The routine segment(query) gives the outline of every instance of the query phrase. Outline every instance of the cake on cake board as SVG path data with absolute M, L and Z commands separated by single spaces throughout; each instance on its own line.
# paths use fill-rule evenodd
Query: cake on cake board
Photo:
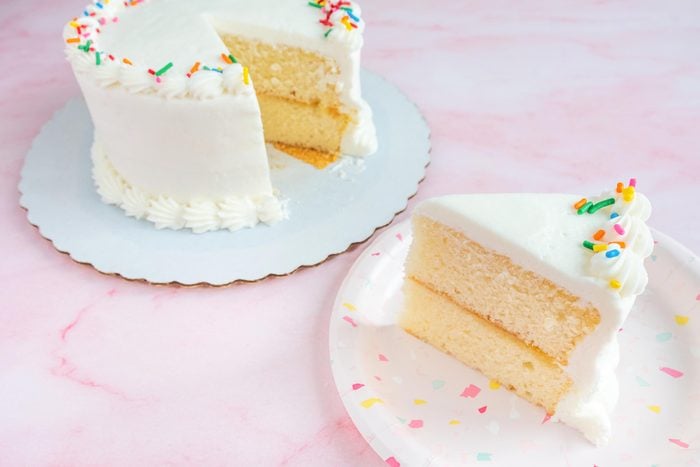
M 194 233 L 251 228 L 259 223 L 273 225 L 287 218 L 286 195 L 271 183 L 265 143 L 322 169 L 343 154 L 362 158 L 376 152 L 377 142 L 371 109 L 361 95 L 360 60 L 365 25 L 358 3 L 342 0 L 254 2 L 249 0 L 96 0 L 66 24 L 63 33 L 65 52 L 89 109 L 96 132 L 92 151 L 94 184 L 104 202 L 122 208 L 126 215 L 153 223 L 157 229 L 191 229 Z
M 225 285 L 238 281 L 256 281 L 271 275 L 286 275 L 301 267 L 317 265 L 332 255 L 342 253 L 353 244 L 366 240 L 376 229 L 390 222 L 396 213 L 402 211 L 424 177 L 430 149 L 429 129 L 418 109 L 395 87 L 375 74 L 362 72 L 364 95 L 374 109 L 378 136 L 382 143 L 377 153 L 360 163 L 354 158 L 342 160 L 322 171 L 286 155 L 273 156 L 271 170 L 272 182 L 290 196 L 290 219 L 271 228 L 263 224 L 236 232 L 220 231 L 197 235 L 187 230 L 156 230 L 150 223 L 125 216 L 121 210 L 103 203 L 96 192 L 91 175 L 90 149 L 93 141 L 92 125 L 85 104 L 79 99 L 70 102 L 53 116 L 34 141 L 26 157 L 19 188 L 22 194 L 20 203 L 27 211 L 28 220 L 60 251 L 68 254 L 77 262 L 89 264 L 101 272 L 157 284 L 208 285 Z M 385 175 L 392 172 L 392 184 L 385 183 Z
M 416 107 L 385 82 L 372 74 L 361 80 L 360 59 L 365 24 L 359 4 L 344 0 L 255 2 L 247 0 L 95 0 L 65 24 L 62 37 L 66 55 L 81 89 L 92 125 L 81 103 L 70 103 L 47 124 L 27 156 L 20 189 L 29 220 L 59 249 L 77 261 L 91 264 L 102 272 L 159 283 L 220 285 L 287 274 L 303 266 L 313 266 L 369 237 L 377 227 L 387 224 L 416 191 L 428 162 L 429 132 Z M 85 190 L 85 156 L 91 154 L 95 194 Z M 380 146 L 369 100 L 378 104 L 384 141 Z M 122 209 L 105 210 L 94 204 L 96 198 Z M 382 175 L 392 172 L 393 184 L 383 184 Z M 193 234 L 207 233 L 203 239 L 193 238 Z M 363 89 L 362 81 L 370 81 L 369 89 Z

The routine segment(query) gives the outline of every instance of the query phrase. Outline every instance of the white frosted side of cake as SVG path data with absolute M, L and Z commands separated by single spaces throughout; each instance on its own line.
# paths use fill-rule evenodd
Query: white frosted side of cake
M 272 195 L 265 143 L 262 136 L 262 125 L 255 95 L 222 95 L 220 102 L 167 99 L 152 95 L 137 96 L 119 88 L 101 89 L 90 80 L 80 76 L 79 81 L 95 126 L 96 135 L 117 172 L 132 184 L 151 194 L 166 194 L 178 202 L 187 202 L 197 199 L 217 200 L 236 195 Z
M 582 241 L 590 238 L 598 229 L 613 229 L 610 219 L 611 207 L 603 209 L 594 214 L 578 215 L 573 207 L 582 197 L 568 194 L 518 194 L 452 195 L 425 201 L 416 208 L 414 215 L 425 216 L 461 232 L 484 247 L 510 258 L 512 262 L 549 280 L 599 309 L 601 321 L 595 330 L 576 346 L 565 369 L 574 383 L 572 389 L 559 404 L 554 417 L 582 431 L 587 438 L 597 444 L 606 444 L 611 432 L 610 414 L 617 400 L 617 383 L 614 373 L 619 357 L 617 339 L 618 330 L 627 317 L 637 295 L 643 291 L 648 281 L 642 260 L 652 252 L 653 244 L 650 233 L 644 222 L 650 215 L 649 201 L 639 193 L 632 202 L 623 202 L 620 195 L 613 193 L 599 198 L 616 197 L 620 217 L 614 222 L 625 225 L 625 236 L 617 235 L 614 240 L 627 240 L 626 250 L 616 258 L 601 263 L 600 253 L 593 253 L 582 246 Z M 618 290 L 610 286 L 611 274 L 619 276 L 623 283 Z
M 102 197 L 106 202 L 120 206 L 132 217 L 151 219 L 158 228 L 180 229 L 189 228 L 198 233 L 221 229 L 237 230 L 263 222 L 273 224 L 285 217 L 284 207 L 274 194 L 270 181 L 268 162 L 257 101 L 253 93 L 225 94 L 216 102 L 211 100 L 165 99 L 157 95 L 136 95 L 118 87 L 102 88 L 79 72 L 77 76 L 95 127 L 95 147 L 93 151 L 97 188 L 101 193 L 116 185 L 112 179 L 118 179 L 125 188 L 121 196 Z M 230 219 L 232 211 L 242 211 L 234 221 Z M 168 214 L 164 213 L 165 206 L 171 206 Z

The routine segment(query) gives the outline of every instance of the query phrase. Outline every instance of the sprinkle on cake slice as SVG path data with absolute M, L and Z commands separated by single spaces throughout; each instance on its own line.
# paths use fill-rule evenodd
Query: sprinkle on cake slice
M 406 264 L 405 307 L 399 323 L 407 332 L 445 352 L 500 383 L 527 400 L 544 408 L 550 415 L 579 430 L 595 444 L 606 444 L 611 433 L 610 413 L 617 400 L 617 383 L 614 372 L 618 361 L 617 332 L 648 280 L 643 262 L 654 246 L 646 223 L 651 211 L 649 201 L 635 190 L 636 182 L 633 178 L 627 187 L 619 183 L 615 190 L 590 200 L 568 194 L 523 194 L 455 195 L 428 200 L 417 207 L 413 216 L 413 241 Z

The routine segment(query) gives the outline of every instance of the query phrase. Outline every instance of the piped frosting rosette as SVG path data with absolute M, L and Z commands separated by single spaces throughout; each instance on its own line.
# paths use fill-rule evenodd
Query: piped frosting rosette
M 646 222 L 651 213 L 651 205 L 647 198 L 636 191 L 636 180 L 632 178 L 627 186 L 619 182 L 614 192 L 607 192 L 594 200 L 582 199 L 573 206 L 579 215 L 597 215 L 602 217 L 601 227 L 592 234 L 591 239 L 583 241 L 583 247 L 593 252 L 587 270 L 590 275 L 603 280 L 623 297 L 640 294 L 646 286 L 648 279 L 643 260 L 650 255 L 653 249 L 653 240 Z
M 651 253 L 653 249 L 653 240 L 649 229 L 645 222 L 647 218 L 641 218 L 631 214 L 624 214 L 608 219 L 601 228 L 605 232 L 602 239 L 608 242 L 617 242 L 618 246 L 625 246 L 624 250 L 629 250 L 644 258 L 648 257 Z
M 590 261 L 588 271 L 590 275 L 604 280 L 609 284 L 611 288 L 618 290 L 622 297 L 640 294 L 646 287 L 648 280 L 647 272 L 643 264 L 645 258 L 636 254 L 630 250 L 624 249 L 617 244 L 612 243 L 605 251 L 594 253 Z

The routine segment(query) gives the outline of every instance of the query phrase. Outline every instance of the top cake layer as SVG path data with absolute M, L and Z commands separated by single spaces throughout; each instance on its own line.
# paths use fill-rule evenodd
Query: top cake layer
M 608 307 L 612 302 L 625 309 L 646 286 L 647 278 L 643 261 L 653 250 L 653 241 L 645 223 L 651 212 L 650 203 L 644 195 L 637 193 L 633 201 L 625 202 L 620 193 L 605 193 L 596 199 L 615 199 L 616 203 L 592 213 L 579 215 L 573 206 L 582 198 L 578 195 L 562 194 L 510 194 L 454 195 L 428 200 L 417 207 L 415 213 L 429 217 L 458 230 L 466 232 L 476 242 L 511 258 L 513 262 L 550 280 L 580 297 L 584 297 L 598 307 Z M 592 236 L 600 230 L 605 230 L 605 241 L 622 241 L 626 244 L 622 255 L 604 260 L 581 244 L 586 239 L 593 241 Z M 619 288 L 611 287 L 610 282 L 614 279 L 621 283 Z M 616 225 L 620 226 L 624 234 L 617 233 Z M 620 216 L 611 219 L 613 212 Z M 618 245 L 614 243 L 611 249 L 617 249 Z M 617 279 L 610 275 L 617 274 Z

